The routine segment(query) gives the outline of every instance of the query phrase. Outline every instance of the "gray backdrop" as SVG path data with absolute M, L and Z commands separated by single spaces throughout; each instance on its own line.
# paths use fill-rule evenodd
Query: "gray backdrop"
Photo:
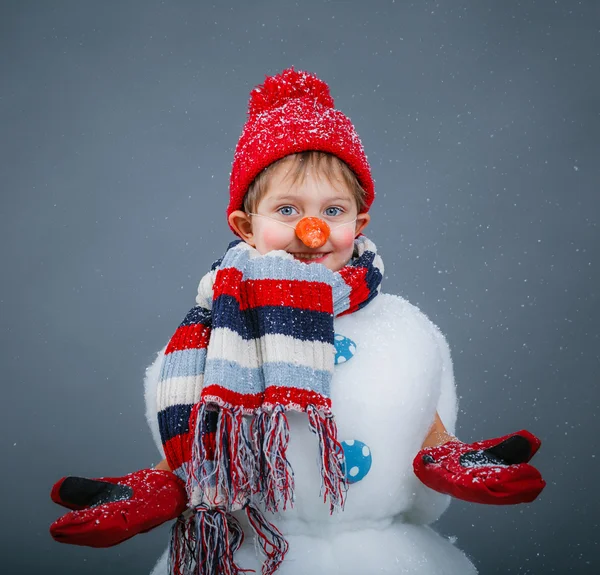
M 371 161 L 378 194 L 369 231 L 386 261 L 385 290 L 409 298 L 440 326 L 451 344 L 460 399 L 459 438 L 471 442 L 528 427 L 545 442 L 534 461 L 549 484 L 536 503 L 505 508 L 454 502 L 436 529 L 454 537 L 485 574 L 598 573 L 598 328 L 598 190 L 600 171 L 600 3 L 592 1 L 289 2 L 272 0 L 207 3 L 200 0 L 54 1 L 3 0 L 0 4 L 1 249 L 2 457 L 1 481 L 3 573 L 146 574 L 167 543 L 167 526 L 108 550 L 62 546 L 49 538 L 48 525 L 62 513 L 49 499 L 50 485 L 62 475 L 121 475 L 160 460 L 145 423 L 142 372 L 193 303 L 198 280 L 232 237 L 224 221 L 230 162 L 244 120 L 249 89 L 290 64 L 316 73 L 330 84 L 336 105 L 354 121 Z

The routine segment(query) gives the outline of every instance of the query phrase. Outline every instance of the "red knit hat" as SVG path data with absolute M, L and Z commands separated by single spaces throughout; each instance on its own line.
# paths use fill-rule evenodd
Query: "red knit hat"
M 312 74 L 290 68 L 274 76 L 266 77 L 264 84 L 258 86 L 251 91 L 248 109 L 248 117 L 235 151 L 230 179 L 230 200 L 226 216 L 237 210 L 242 209 L 243 199 L 251 183 L 262 170 L 276 161 L 290 154 L 306 151 L 321 151 L 333 154 L 342 160 L 353 170 L 366 194 L 364 212 L 368 211 L 374 199 L 374 186 L 367 158 L 357 133 L 349 118 L 336 109 L 327 84 Z

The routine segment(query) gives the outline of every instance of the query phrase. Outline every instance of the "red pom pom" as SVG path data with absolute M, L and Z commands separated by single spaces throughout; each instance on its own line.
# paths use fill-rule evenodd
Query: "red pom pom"
M 248 111 L 249 115 L 258 114 L 265 111 L 282 106 L 290 100 L 299 98 L 312 100 L 328 108 L 333 108 L 334 101 L 330 94 L 328 85 L 314 75 L 307 72 L 299 71 L 290 68 L 274 76 L 266 77 L 264 84 L 258 86 L 251 91 Z

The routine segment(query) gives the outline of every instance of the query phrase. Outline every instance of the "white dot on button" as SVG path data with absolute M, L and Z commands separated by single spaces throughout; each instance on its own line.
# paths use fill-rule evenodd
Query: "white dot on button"
M 356 440 L 347 440 L 343 442 L 345 443 L 349 446 L 350 446 L 354 445 L 355 441 Z
M 370 452 L 369 448 L 365 445 L 362 448 L 362 453 L 365 457 L 369 456 Z
M 344 356 L 340 356 L 337 361 L 338 363 L 339 365 L 339 363 L 343 363 L 347 361 L 347 360 Z
M 349 474 L 350 476 L 355 477 L 359 472 L 359 468 L 356 466 L 355 466 L 350 469 Z

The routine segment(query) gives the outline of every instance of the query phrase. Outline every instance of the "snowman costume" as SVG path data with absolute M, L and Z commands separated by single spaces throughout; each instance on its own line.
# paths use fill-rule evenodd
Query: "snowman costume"
M 327 439 L 317 439 L 307 426 L 307 413 L 285 410 L 289 427 L 289 443 L 286 456 L 294 475 L 294 507 L 276 506 L 273 514 L 260 504 L 256 505 L 267 521 L 280 530 L 290 546 L 277 572 L 283 575 L 328 574 L 338 573 L 364 575 L 377 572 L 463 575 L 477 572 L 467 558 L 448 541 L 427 527 L 447 508 L 450 498 L 426 488 L 414 474 L 411 463 L 426 437 L 437 410 L 449 431 L 454 433 L 457 409 L 450 352 L 442 334 L 418 309 L 399 297 L 379 294 L 348 314 L 334 314 L 333 331 L 336 354 L 329 384 L 329 403 L 338 429 L 332 440 L 341 442 L 348 486 L 342 511 L 330 512 L 337 506 L 336 478 L 331 476 L 330 506 L 324 504 L 323 481 L 329 470 L 318 466 Z M 227 215 L 242 208 L 249 187 L 261 171 L 289 154 L 317 150 L 336 156 L 352 170 L 364 192 L 364 211 L 368 211 L 375 195 L 370 167 L 361 142 L 351 121 L 335 107 L 327 85 L 314 75 L 291 68 L 269 78 L 250 92 L 248 118 L 236 147 L 230 179 L 230 198 Z M 146 394 L 148 420 L 159 449 L 167 456 L 175 473 L 185 480 L 180 464 L 190 456 L 171 453 L 171 442 L 156 420 L 157 413 L 165 411 L 163 353 L 147 371 Z M 233 558 L 240 569 L 268 570 L 259 551 L 258 541 L 242 512 L 232 512 L 244 528 L 244 542 Z M 156 565 L 153 574 L 167 575 L 168 551 Z
M 60 479 L 52 488 L 51 500 L 71 511 L 50 525 L 51 536 L 59 542 L 106 548 L 174 519 L 170 545 L 155 565 L 151 575 L 236 575 L 248 569 L 266 575 L 370 575 L 377 573 L 432 575 L 472 575 L 478 572 L 466 555 L 429 527 L 448 508 L 451 496 L 478 503 L 509 504 L 533 501 L 546 484 L 537 470 L 528 463 L 542 442 L 527 431 L 471 444 L 453 441 L 421 450 L 437 412 L 450 435 L 456 431 L 457 401 L 449 346 L 441 332 L 419 309 L 400 297 L 379 292 L 384 267 L 372 241 L 358 234 L 352 259 L 341 269 L 299 262 L 283 249 L 262 253 L 238 239 L 201 280 L 195 305 L 145 374 L 146 415 L 155 443 L 171 469 L 143 469 L 121 477 L 84 478 L 71 476 Z M 340 160 L 339 170 L 361 213 L 367 213 L 375 197 L 374 183 L 362 144 L 349 118 L 335 108 L 327 85 L 314 75 L 291 68 L 268 78 L 251 92 L 246 123 L 236 147 L 230 178 L 228 223 L 235 234 L 235 212 L 255 210 L 247 200 L 258 176 L 273 164 L 293 154 Z M 331 229 L 320 217 L 303 217 L 294 227 L 297 238 L 312 251 L 326 245 Z
M 457 402 L 450 351 L 444 335 L 420 310 L 401 297 L 381 293 L 364 308 L 335 320 L 336 362 L 331 387 L 331 398 L 335 411 L 339 437 L 344 448 L 349 486 L 344 510 L 331 515 L 319 496 L 321 481 L 315 461 L 318 457 L 318 447 L 314 435 L 307 429 L 305 417 L 298 413 L 289 413 L 290 435 L 288 458 L 295 472 L 295 504 L 292 510 L 266 516 L 276 524 L 289 543 L 289 550 L 278 572 L 284 575 L 322 574 L 369 575 L 376 573 L 411 573 L 425 575 L 466 575 L 478 573 L 469 559 L 448 540 L 429 527 L 448 507 L 451 498 L 425 487 L 413 473 L 412 460 L 421 447 L 437 411 L 450 434 L 455 432 Z M 160 351 L 156 360 L 146 371 L 145 392 L 147 419 L 158 449 L 164 456 L 157 420 L 156 394 L 164 350 Z M 246 533 L 245 542 L 234 557 L 241 569 L 253 569 L 259 574 L 262 559 L 255 547 L 252 534 L 240 513 L 239 519 Z M 152 575 L 167 575 L 168 548 L 152 570 Z

